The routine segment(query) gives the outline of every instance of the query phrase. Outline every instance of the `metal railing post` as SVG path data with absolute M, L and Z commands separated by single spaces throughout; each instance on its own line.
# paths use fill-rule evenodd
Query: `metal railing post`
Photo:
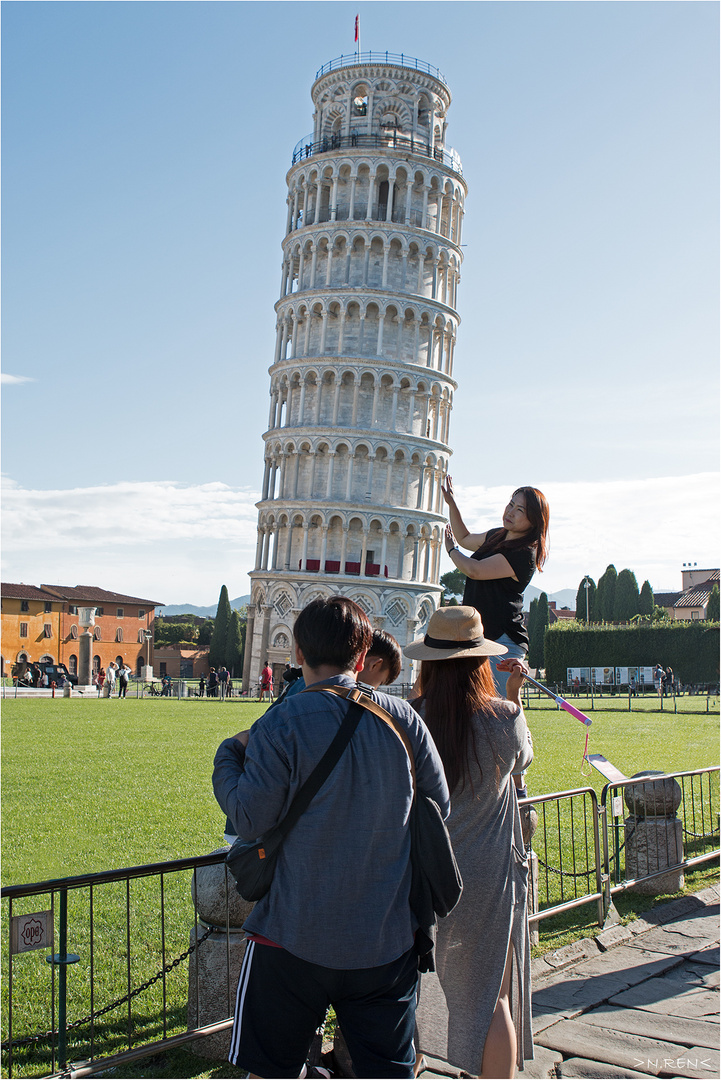
M 59 952 L 46 958 L 47 962 L 58 967 L 58 1061 L 61 1067 L 65 1068 L 67 1055 L 66 1045 L 67 1033 L 67 965 L 77 963 L 80 958 L 77 954 L 67 952 L 67 889 L 61 889 L 59 893 Z
M 601 799 L 601 804 L 598 811 L 599 827 L 602 825 L 603 845 L 603 871 L 602 906 L 604 921 L 610 910 L 611 902 L 610 867 L 608 836 L 607 809 L 606 801 L 608 790 L 610 785 L 606 785 L 603 789 Z
M 604 876 L 601 857 L 600 832 L 599 819 L 600 821 L 600 814 L 597 797 L 592 798 L 593 818 L 594 844 L 594 851 L 596 874 L 596 891 L 602 894 L 597 902 L 598 922 L 599 926 L 603 926 L 605 920 L 604 891 Z

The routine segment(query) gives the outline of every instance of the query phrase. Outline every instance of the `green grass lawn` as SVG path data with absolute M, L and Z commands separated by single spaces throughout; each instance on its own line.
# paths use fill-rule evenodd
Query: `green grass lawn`
M 220 700 L 180 701 L 169 699 L 85 700 L 71 699 L 6 699 L 3 704 L 2 755 L 2 882 L 13 884 L 202 854 L 222 844 L 224 820 L 211 791 L 213 753 L 222 739 L 249 726 L 264 710 L 263 704 Z M 589 752 L 601 753 L 629 776 L 643 769 L 677 771 L 719 764 L 718 713 L 684 714 L 595 710 L 591 718 Z M 534 702 L 527 715 L 534 739 L 535 759 L 528 774 L 529 793 L 540 794 L 592 785 L 600 795 L 604 782 L 600 774 L 584 775 L 581 764 L 586 730 L 579 722 L 554 706 L 541 708 Z
M 2 878 L 4 886 L 204 854 L 222 845 L 224 820 L 211 791 L 213 753 L 222 739 L 251 725 L 266 706 L 238 701 L 157 699 L 89 700 L 71 699 L 6 699 L 3 704 L 2 755 Z M 645 768 L 671 772 L 719 764 L 718 712 L 705 713 L 705 699 L 697 703 L 698 713 L 659 713 L 657 700 L 630 714 L 617 706 L 593 710 L 589 751 L 603 754 L 628 776 Z M 133 987 L 157 972 L 163 962 L 157 878 L 133 883 L 129 917 L 125 884 L 97 887 L 93 915 L 95 951 L 95 1010 L 121 994 L 127 986 L 126 925 L 130 924 Z M 591 785 L 599 795 L 605 782 L 597 773 L 587 777 L 581 770 L 585 730 L 578 720 L 534 700 L 528 713 L 536 756 L 527 778 L 531 796 Z M 51 1028 L 48 1001 L 49 969 L 40 950 L 15 958 L 15 1003 L 24 1002 L 23 1015 L 17 1013 L 15 1035 Z M 69 894 L 70 947 L 83 961 L 68 972 L 68 1019 L 78 1018 L 89 1012 L 89 929 L 86 894 Z M 193 919 L 189 871 L 165 877 L 166 961 L 186 950 Z M 123 1076 L 241 1076 L 229 1066 L 207 1067 L 183 1050 L 123 1068 Z M 594 904 L 541 923 L 542 951 L 596 931 Z M 158 1038 L 157 1021 L 162 1001 L 162 983 L 156 983 L 132 1007 L 136 1043 Z M 181 964 L 167 979 L 170 1034 L 184 1030 L 188 964 Z M 49 1071 L 49 1059 L 34 1049 L 19 1054 L 14 1073 L 29 1076 Z M 118 1051 L 128 1044 L 122 1008 L 109 1014 L 103 1034 Z M 627 919 L 648 907 L 653 900 L 623 895 L 616 904 Z M 14 913 L 42 910 L 46 897 L 18 901 Z M 716 875 L 712 868 L 692 877 L 691 884 L 700 887 Z M 73 1061 L 88 1053 L 87 1043 L 79 1039 L 70 1054 Z M 552 857 L 569 858 L 568 845 Z

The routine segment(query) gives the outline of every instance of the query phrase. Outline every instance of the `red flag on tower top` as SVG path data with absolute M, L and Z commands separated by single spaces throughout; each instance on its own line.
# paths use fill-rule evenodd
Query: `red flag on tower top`
M 359 15 L 356 15 L 355 20 L 355 39 L 354 37 L 355 42 L 359 42 Z

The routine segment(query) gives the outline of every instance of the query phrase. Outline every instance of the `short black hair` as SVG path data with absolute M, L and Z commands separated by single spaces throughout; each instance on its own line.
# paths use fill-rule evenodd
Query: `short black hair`
M 400 674 L 402 665 L 402 654 L 399 644 L 395 638 L 384 630 L 374 629 L 372 644 L 368 651 L 368 655 L 382 658 L 383 662 L 389 669 L 388 674 L 384 681 L 383 685 L 389 685 L 395 681 Z
M 301 611 L 294 625 L 294 638 L 308 666 L 314 670 L 323 665 L 333 665 L 343 671 L 352 671 L 361 654 L 370 648 L 373 637 L 372 627 L 365 613 L 360 606 L 351 600 L 340 596 L 317 598 Z

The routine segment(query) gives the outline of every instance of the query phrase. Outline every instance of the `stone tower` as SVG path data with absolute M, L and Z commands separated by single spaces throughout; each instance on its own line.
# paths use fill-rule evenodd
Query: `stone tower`
M 439 574 L 445 514 L 440 486 L 448 468 L 454 346 L 459 319 L 456 308 L 461 261 L 461 232 L 466 188 L 458 155 L 444 145 L 451 94 L 441 73 L 423 62 L 400 55 L 370 53 L 336 59 L 319 70 L 312 88 L 314 131 L 297 144 L 287 177 L 288 195 L 275 354 L 270 372 L 270 405 L 255 568 L 252 572 L 243 685 L 255 686 L 266 657 L 278 674 L 291 655 L 293 623 L 298 612 L 317 595 L 344 594 L 361 604 L 375 626 L 391 632 L 403 646 L 423 631 L 440 598 Z M 411 663 L 405 660 L 401 681 L 411 679 Z

